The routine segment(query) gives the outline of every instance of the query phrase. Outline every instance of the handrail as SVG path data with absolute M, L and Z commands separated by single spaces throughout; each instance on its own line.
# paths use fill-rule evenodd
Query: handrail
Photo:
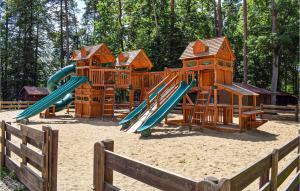
M 152 94 L 161 86 L 170 78 L 170 74 L 166 77 L 158 84 L 148 92 L 146 93 L 147 99 L 147 105 L 149 108 L 150 104 L 150 95 Z
M 175 77 L 174 77 L 166 84 L 167 85 L 163 87 L 161 91 L 160 90 L 156 96 L 157 101 L 157 105 L 159 108 L 160 104 L 160 99 L 162 92 L 165 92 L 178 77 L 178 74 L 176 74 Z

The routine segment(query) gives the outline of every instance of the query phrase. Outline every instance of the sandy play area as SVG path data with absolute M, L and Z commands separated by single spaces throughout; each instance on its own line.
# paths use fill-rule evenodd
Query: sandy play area
M 92 190 L 93 156 L 93 146 L 95 142 L 108 138 L 115 140 L 115 151 L 119 153 L 161 168 L 199 180 L 207 176 L 224 177 L 228 177 L 238 172 L 248 165 L 254 162 L 272 151 L 273 148 L 278 148 L 293 138 L 297 136 L 299 127 L 296 122 L 271 120 L 256 130 L 244 133 L 236 133 L 232 134 L 216 132 L 208 130 L 202 132 L 188 132 L 186 128 L 166 127 L 160 127 L 153 133 L 151 137 L 144 139 L 137 134 L 130 134 L 121 131 L 116 122 L 104 121 L 97 119 L 75 119 L 60 111 L 54 119 L 41 119 L 37 116 L 30 119 L 29 125 L 40 129 L 44 125 L 49 125 L 53 128 L 59 130 L 58 180 L 58 191 L 71 190 Z M 124 190 L 155 190 L 138 182 L 115 173 L 114 183 Z M 0 112 L 0 120 L 12 121 L 18 111 Z

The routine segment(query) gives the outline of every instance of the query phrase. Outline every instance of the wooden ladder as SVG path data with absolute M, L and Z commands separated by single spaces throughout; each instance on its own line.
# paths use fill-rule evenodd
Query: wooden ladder
M 102 120 L 105 117 L 114 117 L 114 112 L 115 96 L 115 90 L 114 86 L 108 86 L 104 87 L 104 95 L 103 102 L 102 107 L 103 105 L 102 112 Z
M 197 93 L 196 99 L 196 103 L 195 103 L 192 111 L 191 114 L 189 125 L 190 131 L 194 127 L 198 128 L 198 124 L 200 125 L 200 129 L 203 129 L 205 125 L 205 121 L 207 114 L 208 107 L 210 102 L 211 95 L 210 91 L 203 91 L 199 90 Z

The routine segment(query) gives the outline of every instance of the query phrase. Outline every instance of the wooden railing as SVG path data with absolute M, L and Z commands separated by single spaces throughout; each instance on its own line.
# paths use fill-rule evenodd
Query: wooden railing
M 160 83 L 166 76 L 165 77 L 165 73 L 164 71 L 160 71 L 158 72 L 150 72 L 149 75 L 149 87 L 153 87 Z
M 294 191 L 299 190 L 300 180 L 300 175 L 299 171 L 300 167 L 300 135 L 279 149 L 275 149 L 272 153 L 263 158 L 249 167 L 243 170 L 230 178 L 223 178 L 219 179 L 212 177 L 208 177 L 201 181 L 197 181 L 169 172 L 126 157 L 113 152 L 114 148 L 114 142 L 111 140 L 105 140 L 94 144 L 94 174 L 93 183 L 95 191 L 119 191 L 120 189 L 113 185 L 113 171 L 116 171 L 124 175 L 161 190 L 172 191 L 238 191 L 244 189 L 258 179 L 260 180 L 259 187 L 259 191 L 276 191 L 279 186 L 283 184 L 292 174 L 296 169 L 296 174 L 291 177 L 291 181 L 286 185 L 285 191 Z M 296 156 L 290 160 L 278 173 L 278 163 L 296 149 L 298 151 Z
M 199 186 L 198 182 L 186 177 L 169 172 L 143 163 L 129 158 L 115 153 L 113 152 L 114 148 L 114 142 L 111 140 L 106 140 L 99 142 L 95 143 L 94 148 L 94 174 L 93 183 L 95 191 L 119 191 L 120 189 L 113 185 L 113 171 L 115 171 L 139 181 L 161 190 L 178 191 L 197 191 Z
M 116 70 L 115 77 L 116 82 L 115 80 L 115 82 L 117 87 L 122 88 L 128 88 L 128 87 L 131 83 L 131 74 L 130 70 Z
M 46 190 L 55 191 L 57 190 L 57 166 L 58 134 L 58 130 L 53 130 L 49 127 L 43 127 L 42 131 L 23 125 L 19 128 L 15 127 L 8 123 L 2 120 L 1 127 L 1 151 L 0 155 L 1 157 L 1 167 L 6 167 L 10 170 L 15 172 L 17 177 L 29 190 L 38 191 Z M 12 152 L 16 156 L 20 158 L 19 160 L 12 156 Z M 23 161 L 20 163 L 15 161 Z M 15 138 L 11 139 L 13 135 Z
M 258 178 L 260 178 L 259 190 L 264 191 L 270 190 L 276 191 L 279 186 L 290 176 L 296 168 L 297 173 L 292 180 L 294 180 L 289 184 L 285 190 L 299 190 L 300 178 L 299 180 L 300 156 L 299 152 L 300 150 L 300 135 L 279 149 L 275 149 L 273 152 L 239 173 L 233 176 L 229 179 L 230 183 L 230 189 L 225 190 L 242 190 L 252 183 Z M 278 163 L 295 149 L 299 150 L 297 155 L 290 161 L 286 164 L 282 170 L 278 172 Z M 292 187 L 294 189 L 288 189 Z
M 300 121 L 299 120 L 299 105 L 290 105 L 286 106 L 272 105 L 266 105 L 262 104 L 259 106 L 255 108 L 264 111 L 265 114 L 278 114 L 276 113 L 288 114 L 293 115 L 296 122 Z M 252 110 L 253 110 L 253 106 L 243 106 L 243 111 Z M 234 113 L 238 113 L 238 106 L 236 105 L 234 105 Z
M 0 110 L 4 109 L 13 110 L 24 109 L 34 104 L 37 101 L 0 101 Z

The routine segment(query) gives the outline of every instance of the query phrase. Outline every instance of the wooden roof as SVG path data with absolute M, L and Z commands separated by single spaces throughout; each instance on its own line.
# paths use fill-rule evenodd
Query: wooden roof
M 244 83 L 240 83 L 234 82 L 235 85 L 240 87 L 251 91 L 259 94 L 266 94 L 271 95 L 272 93 L 272 92 L 266 89 L 261 88 L 254 86 L 250 84 Z
M 238 86 L 236 85 L 231 85 L 223 84 L 215 83 L 215 85 L 227 91 L 237 95 L 246 96 L 257 96 L 260 95 L 254 92 Z
M 90 59 L 93 55 L 97 54 L 99 55 L 113 57 L 113 55 L 109 48 L 108 48 L 106 44 L 102 43 L 101 44 L 92 46 L 83 46 L 82 45 L 81 50 L 75 50 L 72 56 L 71 60 L 77 61 L 80 60 L 86 60 Z M 113 58 L 112 63 L 114 60 Z
M 229 50 L 232 57 L 234 58 L 234 55 L 227 37 L 216 37 L 218 38 L 205 39 L 201 40 L 197 40 L 193 42 L 190 42 L 180 57 L 181 60 L 204 57 L 217 55 L 221 48 L 224 43 L 225 43 Z M 200 52 L 195 51 L 195 47 L 196 49 L 198 44 L 202 44 L 206 47 L 205 51 Z
M 125 66 L 126 67 L 130 66 L 134 69 L 146 68 L 151 69 L 153 66 L 152 62 L 150 60 L 146 54 L 143 49 L 139 49 L 137 50 L 136 50 L 125 52 L 120 53 L 117 59 L 116 60 L 116 67 L 121 67 Z
M 21 89 L 20 93 L 21 95 L 24 91 L 25 92 L 29 95 L 34 96 L 45 96 L 49 94 L 49 92 L 46 88 L 31 86 L 25 86 Z

